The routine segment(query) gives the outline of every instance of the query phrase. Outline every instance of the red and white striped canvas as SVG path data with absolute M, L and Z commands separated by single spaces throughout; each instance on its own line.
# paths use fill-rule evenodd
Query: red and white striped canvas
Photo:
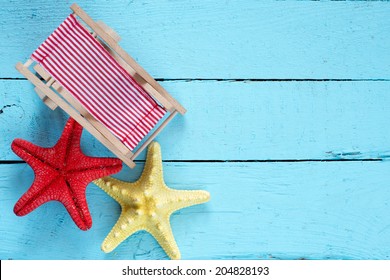
M 85 107 L 89 113 L 104 125 L 129 148 L 133 149 L 167 112 L 155 102 L 148 94 L 126 71 L 90 33 L 86 28 L 79 23 L 75 16 L 71 14 L 34 52 L 31 57 L 47 71 Z

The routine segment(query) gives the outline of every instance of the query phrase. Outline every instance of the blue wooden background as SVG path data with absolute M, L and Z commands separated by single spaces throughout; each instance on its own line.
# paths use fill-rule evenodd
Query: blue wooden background
M 78 1 L 94 19 L 102 19 L 122 36 L 121 45 L 176 98 L 189 110 L 185 117 L 177 117 L 158 138 L 163 150 L 165 178 L 169 187 L 181 189 L 205 189 L 211 193 L 211 202 L 176 212 L 170 219 L 183 259 L 390 259 L 390 57 L 390 2 L 342 2 L 196 1 Z M 119 205 L 92 183 L 87 187 L 87 197 L 93 219 L 93 229 L 83 233 L 74 225 L 62 205 L 56 202 L 48 203 L 25 217 L 16 217 L 12 210 L 15 203 L 32 183 L 33 171 L 10 150 L 10 144 L 17 136 L 43 146 L 54 145 L 67 118 L 60 110 L 50 111 L 33 92 L 33 87 L 14 70 L 16 61 L 25 61 L 31 53 L 70 12 L 70 1 L 21 1 L 1 0 L 0 11 L 0 259 L 166 259 L 166 254 L 149 234 L 140 232 L 129 238 L 110 254 L 101 252 L 100 245 L 120 214 Z M 113 156 L 110 152 L 84 131 L 82 146 L 86 153 L 95 156 Z M 126 168 L 115 177 L 134 181 L 143 169 L 142 160 L 134 170 Z

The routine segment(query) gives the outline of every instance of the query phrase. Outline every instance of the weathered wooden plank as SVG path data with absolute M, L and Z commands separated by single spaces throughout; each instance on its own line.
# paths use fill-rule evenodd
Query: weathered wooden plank
M 292 1 L 286 2 L 252 1 L 208 1 L 189 0 L 185 1 L 89 1 L 79 0 L 78 3 L 95 19 L 101 19 L 114 28 L 122 38 L 121 44 L 153 77 L 168 78 L 300 78 L 348 78 L 389 79 L 390 53 L 390 41 L 388 37 L 390 30 L 390 2 L 325 2 Z M 0 9 L 2 17 L 0 23 L 1 29 L 8 32 L 0 32 L 0 77 L 20 77 L 12 66 L 17 62 L 25 60 L 31 53 L 70 12 L 68 1 L 52 1 L 49 6 L 44 0 L 32 1 L 24 1 L 22 6 L 10 0 L 2 2 Z
M 348 259 L 390 259 L 390 253 L 390 162 L 319 162 L 311 163 L 164 163 L 165 180 L 170 187 L 181 189 L 205 189 L 211 193 L 210 203 L 181 210 L 171 218 L 173 230 L 184 259 Z M 87 198 L 93 219 L 93 228 L 85 233 L 76 228 L 61 204 L 53 202 L 46 204 L 25 217 L 16 217 L 12 211 L 13 205 L 33 181 L 33 173 L 26 164 L 0 165 L 0 259 L 155 259 L 166 258 L 165 254 L 149 234 L 140 232 L 127 240 L 111 254 L 104 254 L 100 249 L 100 244 L 115 222 L 120 212 L 118 204 L 92 183 L 87 189 Z M 124 169 L 117 177 L 128 180 L 135 180 L 139 175 L 143 166 L 138 164 L 135 170 Z
M 390 112 L 387 107 L 390 102 L 390 82 L 322 82 L 286 82 L 282 83 L 264 82 L 183 82 L 164 82 L 163 84 L 188 110 L 188 114 L 175 118 L 157 138 L 165 151 L 164 156 L 165 160 L 256 160 L 279 159 L 328 159 L 351 158 L 387 158 L 390 154 L 390 129 L 387 129 Z M 44 146 L 53 145 L 60 134 L 67 117 L 60 110 L 50 111 L 33 91 L 33 87 L 26 81 L 4 81 L 0 82 L 0 109 L 3 108 L 0 115 L 0 160 L 15 160 L 19 158 L 10 151 L 10 144 L 14 138 L 23 138 Z M 82 146 L 89 155 L 113 155 L 85 131 Z

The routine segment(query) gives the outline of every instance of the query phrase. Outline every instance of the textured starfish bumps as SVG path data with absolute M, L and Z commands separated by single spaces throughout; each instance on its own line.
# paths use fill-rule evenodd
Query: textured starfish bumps
M 78 227 L 83 230 L 89 229 L 92 225 L 92 219 L 88 207 L 85 194 L 86 188 L 89 183 L 94 180 L 120 171 L 122 167 L 122 163 L 119 159 L 90 157 L 83 154 L 80 147 L 80 139 L 82 132 L 82 128 L 77 122 L 70 118 L 66 124 L 62 135 L 56 144 L 50 148 L 43 148 L 21 139 L 15 139 L 12 143 L 11 147 L 14 152 L 31 166 L 35 174 L 35 178 L 33 184 L 23 196 L 19 199 L 14 208 L 15 214 L 19 216 L 26 215 L 48 201 L 55 200 L 61 202 L 65 207 L 73 220 Z
M 160 147 L 158 143 L 154 142 L 149 147 L 144 170 L 140 178 L 135 183 L 125 182 L 109 177 L 101 178 L 93 182 L 105 191 L 121 205 L 122 211 L 120 216 L 117 222 L 102 244 L 102 250 L 107 253 L 112 251 L 123 241 L 137 231 L 144 230 L 150 233 L 159 243 L 171 259 L 180 259 L 180 253 L 172 232 L 170 224 L 170 217 L 172 213 L 182 208 L 197 204 L 200 204 L 208 201 L 210 197 L 208 192 L 200 190 L 176 190 L 168 188 L 165 184 L 163 177 L 161 153 Z

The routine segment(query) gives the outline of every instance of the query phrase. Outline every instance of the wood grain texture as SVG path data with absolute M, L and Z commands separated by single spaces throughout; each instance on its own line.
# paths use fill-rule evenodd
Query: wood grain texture
M 165 180 L 170 187 L 181 189 L 205 189 L 211 193 L 210 203 L 181 210 L 172 216 L 173 231 L 184 259 L 390 259 L 390 160 L 390 130 L 388 126 L 390 97 L 390 1 L 352 1 L 341 2 L 289 1 L 145 1 L 83 1 L 76 1 L 95 20 L 101 19 L 122 37 L 121 46 L 154 77 L 162 79 L 162 85 L 189 110 L 186 115 L 176 117 L 158 137 L 163 153 L 164 162 Z M 10 150 L 11 141 L 18 136 L 43 146 L 54 145 L 68 117 L 59 110 L 49 110 L 33 91 L 33 86 L 21 78 L 14 69 L 16 61 L 24 61 L 70 12 L 68 1 L 18 1 L 4 0 L 0 9 L 0 149 L 0 259 L 165 259 L 166 255 L 151 236 L 144 232 L 137 233 L 110 254 L 104 254 L 99 246 L 119 216 L 119 205 L 92 183 L 87 189 L 87 198 L 93 219 L 93 228 L 87 232 L 78 231 L 60 203 L 50 202 L 24 218 L 16 217 L 12 211 L 14 204 L 33 182 L 33 172 L 25 163 L 9 164 L 18 159 Z M 98 156 L 114 156 L 89 134 L 84 132 L 81 146 L 87 154 Z M 126 168 L 115 177 L 134 181 L 140 175 L 143 163 L 139 163 L 134 171 Z M 347 160 L 335 162 L 313 162 L 316 160 Z M 377 159 L 381 161 L 351 161 Z M 293 162 L 268 162 L 285 160 Z
M 327 163 L 164 163 L 165 179 L 170 187 L 180 189 L 205 189 L 211 193 L 211 202 L 177 211 L 171 218 L 173 230 L 184 259 L 386 259 L 390 257 L 390 190 L 388 186 L 390 178 L 390 162 L 365 162 Z M 149 234 L 141 232 L 129 238 L 110 254 L 104 254 L 100 249 L 100 244 L 115 222 L 120 213 L 119 205 L 96 186 L 90 184 L 87 189 L 87 198 L 93 220 L 93 228 L 86 233 L 77 229 L 62 206 L 54 202 L 48 203 L 25 217 L 16 217 L 12 212 L 13 205 L 30 184 L 33 178 L 32 170 L 24 164 L 11 165 L 0 165 L 0 192 L 2 197 L 0 232 L 2 239 L 0 249 L 0 259 L 161 259 L 167 258 L 165 254 Z M 143 166 L 137 166 L 135 170 L 124 169 L 117 177 L 132 181 L 139 176 Z
M 390 130 L 386 129 L 390 115 L 388 108 L 390 100 L 390 82 L 304 82 L 286 82 L 282 83 L 266 82 L 192 82 L 177 81 L 162 83 L 188 110 L 187 115 L 174 118 L 157 139 L 163 147 L 165 160 L 259 160 L 300 159 L 350 159 L 374 158 L 387 159 L 390 154 Z M 14 138 L 23 138 L 43 146 L 53 145 L 58 137 L 67 118 L 60 110 L 52 111 L 44 106 L 27 81 L 2 81 L 0 83 L 0 108 L 6 106 L 0 116 L 0 128 L 5 132 L 0 139 L 0 160 L 15 160 L 19 158 L 10 151 L 10 144 Z M 93 155 L 113 155 L 95 140 L 85 130 L 82 145 L 86 152 Z M 15 120 L 18 122 L 19 129 L 9 125 Z M 137 159 L 143 159 L 143 154 Z
M 102 19 L 122 37 L 121 46 L 133 56 L 154 78 L 231 78 L 302 79 L 312 78 L 319 79 L 327 78 L 346 79 L 389 79 L 390 56 L 388 35 L 390 31 L 388 16 L 390 12 L 390 2 L 317 2 L 297 1 L 279 2 L 257 1 L 204 1 L 190 0 L 184 1 L 107 1 L 84 1 L 76 1 L 95 20 Z M 0 33 L 0 55 L 2 59 L 0 70 L 0 77 L 20 77 L 13 68 L 16 61 L 24 61 L 31 53 L 63 20 L 70 12 L 68 1 L 51 1 L 49 6 L 45 0 L 19 2 L 3 1 L 0 11 L 3 16 L 0 22 L 1 30 L 7 30 Z

